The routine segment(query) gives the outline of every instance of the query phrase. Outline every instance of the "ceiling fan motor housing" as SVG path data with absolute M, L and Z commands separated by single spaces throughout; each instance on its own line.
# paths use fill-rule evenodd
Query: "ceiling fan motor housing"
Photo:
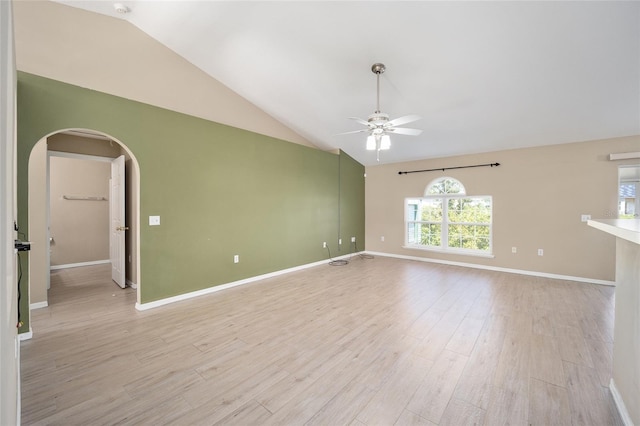
M 389 115 L 385 113 L 378 112 L 372 113 L 374 114 L 369 115 L 367 120 L 370 124 L 370 125 L 378 127 L 378 126 L 382 126 L 389 121 Z

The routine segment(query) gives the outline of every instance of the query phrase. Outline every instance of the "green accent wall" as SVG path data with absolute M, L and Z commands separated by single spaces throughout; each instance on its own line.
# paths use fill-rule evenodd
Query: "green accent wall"
M 141 303 L 146 303 L 231 282 L 327 259 L 327 250 L 322 248 L 322 242 L 327 240 L 334 256 L 349 253 L 350 237 L 355 236 L 360 250 L 364 249 L 364 167 L 344 153 L 334 154 L 141 103 L 25 73 L 18 72 L 18 146 L 17 171 L 18 217 L 21 230 L 28 236 L 28 163 L 31 150 L 41 138 L 67 128 L 84 128 L 103 132 L 122 142 L 133 154 L 138 162 L 140 175 L 140 278 Z M 28 331 L 28 261 L 23 256 L 22 309 L 25 324 L 20 331 Z M 148 226 L 149 215 L 160 215 L 161 226 Z M 342 248 L 337 251 L 337 238 L 343 238 Z M 240 255 L 240 264 L 232 263 L 235 254 Z
M 360 228 L 364 229 L 365 207 L 365 171 L 363 166 L 345 153 L 341 151 L 339 159 L 340 201 L 340 214 L 339 223 L 340 229 L 339 236 L 343 243 L 340 249 L 339 255 L 357 250 L 362 252 L 365 248 L 364 241 L 364 234 L 359 232 Z M 355 244 L 351 242 L 352 236 L 356 238 Z

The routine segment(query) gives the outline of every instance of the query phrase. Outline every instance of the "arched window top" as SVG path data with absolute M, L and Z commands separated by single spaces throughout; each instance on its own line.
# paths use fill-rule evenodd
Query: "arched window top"
M 447 194 L 452 195 L 456 194 L 459 195 L 465 195 L 466 191 L 463 184 L 456 179 L 449 177 L 444 177 L 433 180 L 426 188 L 425 191 L 425 196 L 430 196 Z

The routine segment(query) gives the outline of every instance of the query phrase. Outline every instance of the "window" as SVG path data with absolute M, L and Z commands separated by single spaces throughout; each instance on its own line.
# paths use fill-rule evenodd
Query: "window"
M 491 255 L 492 251 L 491 229 L 492 219 L 492 198 L 488 196 L 468 196 L 462 183 L 452 178 L 440 178 L 428 185 L 423 198 L 406 198 L 405 203 L 405 225 L 406 233 L 405 246 L 409 248 L 417 248 L 456 252 L 470 254 Z

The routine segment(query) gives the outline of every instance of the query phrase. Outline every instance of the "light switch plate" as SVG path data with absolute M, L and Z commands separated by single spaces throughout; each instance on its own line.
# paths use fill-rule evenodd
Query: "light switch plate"
M 152 226 L 156 226 L 160 225 L 160 216 L 149 216 L 149 225 Z

